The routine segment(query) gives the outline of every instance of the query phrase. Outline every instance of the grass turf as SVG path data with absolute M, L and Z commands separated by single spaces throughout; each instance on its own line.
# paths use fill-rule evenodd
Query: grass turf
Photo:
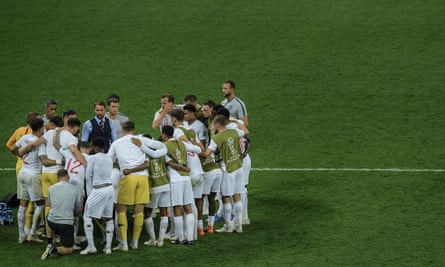
M 254 167 L 291 167 L 443 168 L 445 96 L 441 88 L 444 83 L 445 36 L 443 32 L 445 5 L 440 1 L 281 1 L 184 1 L 176 2 L 154 1 L 83 1 L 69 2 L 47 1 L 3 1 L 0 5 L 0 56 L 2 60 L 0 75 L 1 114 L 5 117 L 0 134 L 5 143 L 13 130 L 24 123 L 24 115 L 30 110 L 43 111 L 43 103 L 48 97 L 60 101 L 59 110 L 74 108 L 84 122 L 93 115 L 92 103 L 116 91 L 122 98 L 122 110 L 135 121 L 138 131 L 158 134 L 150 127 L 161 93 L 172 92 L 179 100 L 190 91 L 197 94 L 201 103 L 207 99 L 221 100 L 220 84 L 229 77 L 237 82 L 237 93 L 247 104 L 253 141 L 252 158 Z M 440 205 L 444 200 L 440 193 L 443 183 L 443 173 L 355 173 L 253 172 L 251 179 L 251 224 L 242 236 L 217 236 L 200 241 L 194 249 L 174 248 L 163 250 L 145 250 L 112 256 L 70 257 L 49 261 L 44 265 L 88 265 L 100 263 L 107 265 L 137 265 L 143 260 L 153 260 L 164 265 L 182 260 L 184 265 L 204 265 L 215 262 L 224 265 L 444 265 L 443 249 L 444 230 L 439 223 L 445 219 Z M 11 264 L 36 265 L 43 246 L 34 244 L 16 245 L 16 228 L 1 227 L 1 260 Z M 15 191 L 14 173 L 2 171 L 1 194 Z M 5 150 L 1 150 L 2 168 L 14 168 L 14 158 Z M 27 256 L 16 259 L 16 251 Z

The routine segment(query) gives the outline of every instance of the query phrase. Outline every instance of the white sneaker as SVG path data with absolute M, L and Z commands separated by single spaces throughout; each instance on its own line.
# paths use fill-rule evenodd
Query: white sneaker
M 20 236 L 18 239 L 18 243 L 21 244 L 25 242 L 26 240 L 27 242 L 27 238 L 24 236 Z
M 127 245 L 122 245 L 120 242 L 120 244 L 112 249 L 114 251 L 122 251 L 127 252 L 129 250 Z
M 91 247 L 91 248 L 88 247 L 86 248 L 80 252 L 80 255 L 84 255 L 93 254 L 97 253 L 97 249 L 95 247 Z
M 233 227 L 231 223 L 230 225 L 224 224 L 225 225 L 221 228 L 216 230 L 216 232 L 221 233 L 232 233 L 233 231 Z
M 233 229 L 233 232 L 240 233 L 242 233 L 242 225 L 235 225 Z
M 84 236 L 76 236 L 75 239 L 75 244 L 81 244 L 79 243 L 84 242 L 86 241 L 86 237 Z
M 157 241 L 155 240 L 149 239 L 151 240 L 149 240 L 145 242 L 144 241 L 144 245 L 151 246 L 156 246 L 157 245 Z
M 75 252 L 76 251 L 81 250 L 81 247 L 75 244 L 74 244 L 72 248 Z
M 37 235 L 28 234 L 27 239 L 28 242 L 35 242 L 40 243 L 44 242 L 44 241 L 40 239 Z
M 45 250 L 41 256 L 41 260 L 45 260 L 52 254 L 58 253 L 57 252 L 57 250 L 55 246 L 51 244 L 48 244 Z
M 138 240 L 132 240 L 131 245 L 130 244 L 131 249 L 135 249 L 134 250 L 138 249 Z
M 159 247 L 163 247 L 164 243 L 164 240 L 159 240 L 156 242 L 156 246 Z
M 111 248 L 104 248 L 103 251 L 106 255 L 108 255 L 112 254 L 112 252 Z

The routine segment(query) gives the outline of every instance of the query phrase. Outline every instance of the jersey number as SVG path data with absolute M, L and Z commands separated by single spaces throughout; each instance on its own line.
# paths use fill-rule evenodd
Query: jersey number
M 75 170 L 80 167 L 81 167 L 82 164 L 79 161 L 71 159 L 68 161 L 67 167 L 67 171 L 68 169 L 69 173 L 75 174 L 79 174 L 79 172 Z

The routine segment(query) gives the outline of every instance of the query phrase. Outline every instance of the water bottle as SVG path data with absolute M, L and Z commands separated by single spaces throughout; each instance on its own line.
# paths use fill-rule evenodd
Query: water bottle
M 0 205 L 0 225 L 4 225 L 5 218 L 6 214 L 6 203 L 1 202 Z
M 14 225 L 14 221 L 13 214 L 11 207 L 8 206 L 6 212 L 6 220 L 4 220 L 8 223 L 4 223 L 11 226 Z

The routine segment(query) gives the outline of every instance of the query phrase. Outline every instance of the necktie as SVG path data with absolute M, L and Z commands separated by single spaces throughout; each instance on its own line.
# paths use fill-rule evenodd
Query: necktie
M 100 129 L 104 129 L 104 121 L 102 120 L 100 120 L 99 125 Z

